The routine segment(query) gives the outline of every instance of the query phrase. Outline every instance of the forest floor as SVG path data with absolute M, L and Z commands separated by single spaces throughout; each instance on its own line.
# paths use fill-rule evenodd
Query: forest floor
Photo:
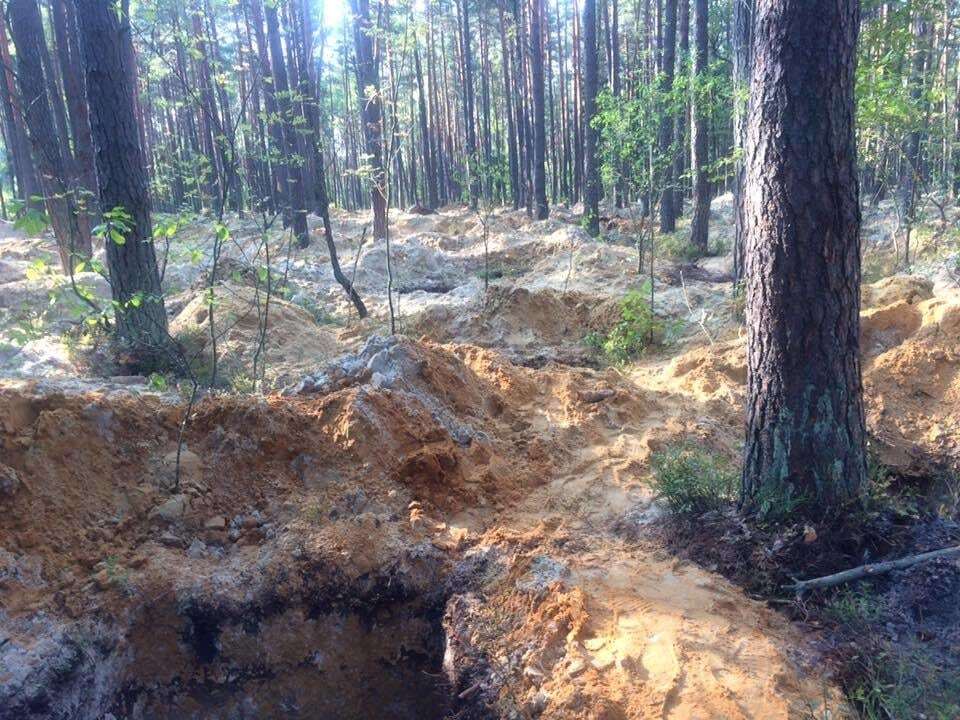
M 746 363 L 742 318 L 729 280 L 730 200 L 715 200 L 711 227 L 715 257 L 683 260 L 683 228 L 660 244 L 652 282 L 663 343 L 628 362 L 614 362 L 597 347 L 622 318 L 622 303 L 631 291 L 647 292 L 632 241 L 641 221 L 625 212 L 605 219 L 603 241 L 590 240 L 562 207 L 544 222 L 504 209 L 483 216 L 460 209 L 392 216 L 392 264 L 399 336 L 389 337 L 385 249 L 370 242 L 363 214 L 338 213 L 334 223 L 341 263 L 372 312 L 361 322 L 332 276 L 319 227 L 310 249 L 289 249 L 281 233 L 271 234 L 271 274 L 280 289 L 267 303 L 262 284 L 263 244 L 255 221 L 234 220 L 220 256 L 213 311 L 218 392 L 202 396 L 185 428 L 177 481 L 178 434 L 186 406 L 182 380 L 125 375 L 77 326 L 78 304 L 53 266 L 52 240 L 26 238 L 7 226 L 0 244 L 0 609 L 0 718 L 82 717 L 151 718 L 278 717 L 729 718 L 954 717 L 960 681 L 960 567 L 940 560 L 864 585 L 797 601 L 781 588 L 793 572 L 808 576 L 960 542 L 960 267 L 956 212 L 930 213 L 916 233 L 913 275 L 891 275 L 894 215 L 889 205 L 865 212 L 863 320 L 864 378 L 872 451 L 885 498 L 855 537 L 848 527 L 747 527 L 727 506 L 693 516 L 672 516 L 651 489 L 651 456 L 687 443 L 733 465 L 739 456 Z M 213 224 L 201 218 L 184 222 L 162 254 L 171 329 L 206 380 L 213 372 L 208 294 Z M 87 272 L 78 279 L 103 299 L 109 288 Z M 255 388 L 254 356 L 265 361 L 264 381 Z

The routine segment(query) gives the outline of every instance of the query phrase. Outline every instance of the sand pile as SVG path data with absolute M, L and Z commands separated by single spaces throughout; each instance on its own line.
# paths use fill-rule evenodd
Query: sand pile
M 861 342 L 868 427 L 882 462 L 905 474 L 937 474 L 943 467 L 960 469 L 960 291 L 947 291 L 933 298 L 931 282 L 911 276 L 895 276 L 863 288 L 864 308 L 861 313 Z M 657 385 L 702 401 L 722 399 L 738 411 L 742 406 L 746 376 L 745 342 L 743 338 L 711 346 L 701 346 L 670 360 L 660 378 L 650 372 L 646 378 Z
M 882 460 L 906 472 L 926 474 L 944 464 L 956 473 L 960 468 L 960 290 L 913 303 L 901 300 L 864 313 L 864 334 L 873 338 L 876 354 L 867 358 L 864 369 L 865 394 L 868 399 L 868 424 L 880 446 Z
M 273 388 L 292 382 L 317 364 L 342 352 L 335 333 L 331 329 L 318 325 L 310 313 L 298 306 L 274 296 L 268 300 L 263 289 L 229 283 L 217 286 L 212 304 L 214 333 L 212 339 L 210 327 L 211 304 L 207 290 L 199 291 L 185 306 L 171 323 L 169 332 L 183 345 L 187 355 L 199 376 L 208 378 L 213 369 L 213 349 L 215 343 L 217 355 L 217 371 L 219 384 L 229 384 L 240 378 L 253 379 L 253 365 L 259 349 L 258 365 L 265 368 L 266 388 Z
M 588 333 L 605 331 L 619 317 L 619 303 L 614 300 L 603 300 L 578 292 L 563 292 L 551 289 L 532 290 L 508 285 L 494 285 L 484 299 L 480 298 L 463 308 L 437 304 L 408 319 L 407 327 L 410 334 L 427 336 L 442 341 L 470 342 L 484 347 L 497 348 L 517 363 L 537 366 L 552 361 L 575 365 L 596 364 L 595 353 L 584 343 Z

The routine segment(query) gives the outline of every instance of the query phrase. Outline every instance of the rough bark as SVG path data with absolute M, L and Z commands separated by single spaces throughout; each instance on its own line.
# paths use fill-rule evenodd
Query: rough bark
M 73 5 L 66 0 L 54 0 L 51 4 L 58 56 L 74 146 L 74 157 L 76 166 L 77 178 L 84 192 L 83 202 L 92 205 L 88 210 L 88 215 L 96 216 L 96 201 L 97 189 L 92 137 L 89 122 L 89 116 L 82 76 L 74 10 Z
M 745 212 L 747 245 L 748 396 L 742 503 L 750 508 L 759 500 L 789 496 L 802 501 L 808 513 L 832 512 L 858 495 L 866 476 L 864 415 L 859 344 L 860 264 L 860 215 L 854 141 L 854 76 L 859 7 L 857 0 L 762 0 L 758 4 L 751 102 L 748 122 Z
M 169 363 L 167 322 L 152 234 L 146 165 L 138 128 L 134 98 L 134 69 L 126 65 L 133 52 L 125 46 L 132 43 L 128 24 L 120 19 L 112 6 L 99 0 L 75 0 L 81 42 L 92 133 L 99 184 L 100 206 L 105 213 L 119 207 L 132 217 L 132 226 L 121 244 L 110 238 L 104 241 L 113 299 L 118 303 L 115 314 L 117 334 L 131 349 L 131 365 L 144 369 Z

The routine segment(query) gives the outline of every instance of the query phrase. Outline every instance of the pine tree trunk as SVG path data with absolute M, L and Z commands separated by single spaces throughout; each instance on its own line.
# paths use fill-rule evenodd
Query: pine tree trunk
M 308 230 L 302 163 L 288 161 L 298 156 L 298 146 L 286 65 L 281 44 L 276 6 L 269 3 L 264 8 L 275 96 L 278 110 L 280 114 L 284 149 L 287 159 L 287 183 L 286 194 L 291 214 L 291 225 L 299 248 L 309 247 L 310 240 Z
M 131 225 L 121 244 L 109 237 L 104 239 L 113 300 L 118 304 L 115 313 L 117 334 L 131 349 L 131 366 L 143 370 L 169 365 L 167 321 L 153 241 L 146 165 L 137 122 L 134 99 L 134 69 L 127 64 L 132 56 L 129 24 L 121 21 L 113 6 L 100 0 L 75 0 L 98 176 L 101 209 L 105 213 L 121 208 L 131 217 Z
M 674 142 L 674 118 L 666 113 L 661 120 L 659 136 L 659 147 L 663 165 L 660 211 L 660 232 L 671 233 L 676 230 L 676 220 L 674 178 L 674 168 L 671 154 Z M 673 87 L 675 60 L 677 20 L 677 0 L 666 0 L 664 9 L 665 13 L 663 32 L 662 74 L 661 87 L 665 93 L 671 92 Z
M 735 224 L 733 250 L 733 265 L 734 281 L 738 284 L 743 278 L 745 267 L 745 249 L 746 245 L 743 210 L 744 200 L 745 160 L 744 155 L 747 124 L 747 101 L 746 96 L 750 86 L 752 71 L 752 52 L 755 18 L 755 0 L 734 0 L 733 6 L 731 36 L 733 55 L 733 88 L 734 92 L 733 123 L 735 160 L 734 173 L 734 188 L 733 192 Z
M 467 162 L 467 173 L 469 180 L 469 201 L 471 209 L 476 209 L 480 190 L 478 158 L 477 159 L 474 108 L 473 69 L 471 42 L 471 35 L 469 9 L 469 0 L 460 0 L 458 7 L 460 11 L 461 28 L 460 37 L 462 67 L 463 109 Z
M 549 211 L 546 193 L 545 155 L 546 149 L 544 68 L 542 13 L 542 0 L 531 0 L 530 42 L 531 52 L 531 75 L 533 102 L 533 166 L 534 218 L 543 219 L 548 217 Z
M 13 60 L 10 53 L 4 13 L 0 12 L 0 59 L 3 75 L 2 93 L 5 127 L 5 145 L 8 155 L 11 159 L 17 184 L 16 190 L 20 198 L 28 205 L 36 205 L 31 198 L 42 193 L 39 179 L 32 155 L 21 104 L 15 81 Z
M 91 255 L 91 241 L 89 228 L 81 225 L 75 194 L 70 186 L 70 171 L 66 164 L 48 96 L 48 79 L 44 77 L 41 56 L 46 50 L 41 17 L 36 0 L 11 0 L 8 4 L 12 38 L 17 51 L 16 78 L 24 110 L 24 119 L 39 177 L 47 212 L 54 231 L 64 272 L 69 274 L 76 259 Z
M 762 0 L 758 5 L 751 100 L 748 123 L 745 210 L 747 244 L 748 401 L 742 503 L 749 507 L 789 495 L 805 504 L 806 513 L 822 516 L 857 497 L 866 478 L 865 430 L 859 345 L 860 264 L 860 219 L 854 131 L 854 72 L 859 9 L 857 0 Z
M 386 180 L 383 163 L 383 125 L 382 104 L 379 73 L 379 59 L 375 53 L 375 40 L 377 31 L 370 16 L 369 0 L 350 0 L 354 18 L 354 39 L 356 58 L 356 82 L 367 155 L 369 156 L 371 197 L 374 218 L 373 231 L 375 241 L 384 241 L 388 238 Z
M 507 25 L 503 5 L 505 0 L 499 0 L 498 8 L 500 27 L 502 66 L 504 81 L 504 93 L 507 121 L 507 130 L 506 137 L 510 178 L 512 205 L 515 210 L 519 208 L 521 203 L 516 121 L 513 102 L 513 79 L 511 73 L 511 56 L 507 38 Z
M 419 48 L 419 42 L 414 47 L 414 55 L 418 95 L 418 113 L 421 137 L 421 146 L 425 193 L 425 207 L 430 210 L 436 209 L 438 205 L 436 177 L 434 168 L 430 137 L 427 106 Z
M 597 131 L 591 126 L 591 121 L 596 113 L 596 103 L 598 79 L 596 29 L 596 0 L 584 0 L 582 25 L 584 77 L 585 154 L 584 202 L 585 228 L 591 237 L 599 236 L 599 207 L 600 185 L 597 151 Z
M 691 225 L 691 244 L 698 254 L 705 255 L 708 250 L 708 231 L 711 196 L 710 183 L 706 171 L 708 148 L 708 112 L 705 99 L 697 86 L 705 76 L 707 69 L 708 37 L 708 0 L 694 0 L 694 20 L 695 52 L 693 70 L 694 84 L 691 129 L 693 184 L 693 211 Z
M 96 198 L 98 192 L 88 109 L 82 78 L 80 74 L 81 61 L 78 43 L 75 14 L 73 6 L 68 0 L 54 0 L 51 4 L 57 45 L 58 56 L 73 140 L 78 178 L 85 195 L 84 200 L 89 216 L 96 217 Z

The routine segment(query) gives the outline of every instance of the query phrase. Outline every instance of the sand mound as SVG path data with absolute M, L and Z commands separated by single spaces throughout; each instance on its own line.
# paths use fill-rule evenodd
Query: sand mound
M 619 306 L 615 300 L 604 300 L 579 292 L 562 292 L 550 289 L 533 290 L 510 286 L 491 286 L 485 301 L 480 300 L 468 308 L 457 308 L 441 305 L 431 307 L 412 318 L 407 325 L 412 333 L 426 335 L 441 341 L 471 342 L 484 347 L 497 348 L 519 363 L 537 365 L 549 361 L 557 361 L 568 364 L 593 364 L 593 354 L 583 342 L 590 332 L 606 330 L 618 318 Z
M 724 399 L 737 403 L 742 397 L 741 389 L 746 383 L 747 372 L 744 339 L 737 339 L 713 346 L 704 346 L 696 348 L 677 357 L 670 361 L 665 371 L 667 377 L 676 381 L 685 392 L 701 399 Z
M 941 463 L 952 465 L 954 470 L 960 469 L 960 291 L 930 299 L 911 306 L 895 303 L 882 310 L 900 319 L 894 327 L 914 326 L 915 330 L 900 343 L 866 360 L 864 371 L 865 392 L 868 399 L 868 423 L 881 444 L 881 457 L 886 462 L 908 471 L 923 473 Z
M 944 464 L 960 469 L 960 290 L 930 298 L 930 282 L 919 278 L 900 276 L 864 287 L 864 296 L 885 303 L 863 309 L 861 316 L 861 342 L 868 427 L 877 444 L 881 461 L 905 473 L 931 474 Z M 726 400 L 739 411 L 742 405 L 746 376 L 745 339 L 738 339 L 712 347 L 700 346 L 671 360 L 659 379 L 663 387 L 700 400 Z
M 303 308 L 272 296 L 267 306 L 265 293 L 248 286 L 228 284 L 217 287 L 213 308 L 219 382 L 228 383 L 239 377 L 252 377 L 254 361 L 266 316 L 263 350 L 265 361 L 265 377 L 268 387 L 275 387 L 290 383 L 340 351 L 335 334 L 329 329 L 319 326 L 311 315 Z M 198 373 L 210 375 L 214 351 L 210 330 L 210 312 L 207 291 L 195 295 L 171 323 L 170 331 L 184 346 Z
M 863 285 L 861 295 L 863 307 L 874 307 L 888 305 L 897 301 L 903 301 L 910 304 L 933 297 L 933 283 L 928 279 L 913 275 L 894 275 L 871 284 Z

